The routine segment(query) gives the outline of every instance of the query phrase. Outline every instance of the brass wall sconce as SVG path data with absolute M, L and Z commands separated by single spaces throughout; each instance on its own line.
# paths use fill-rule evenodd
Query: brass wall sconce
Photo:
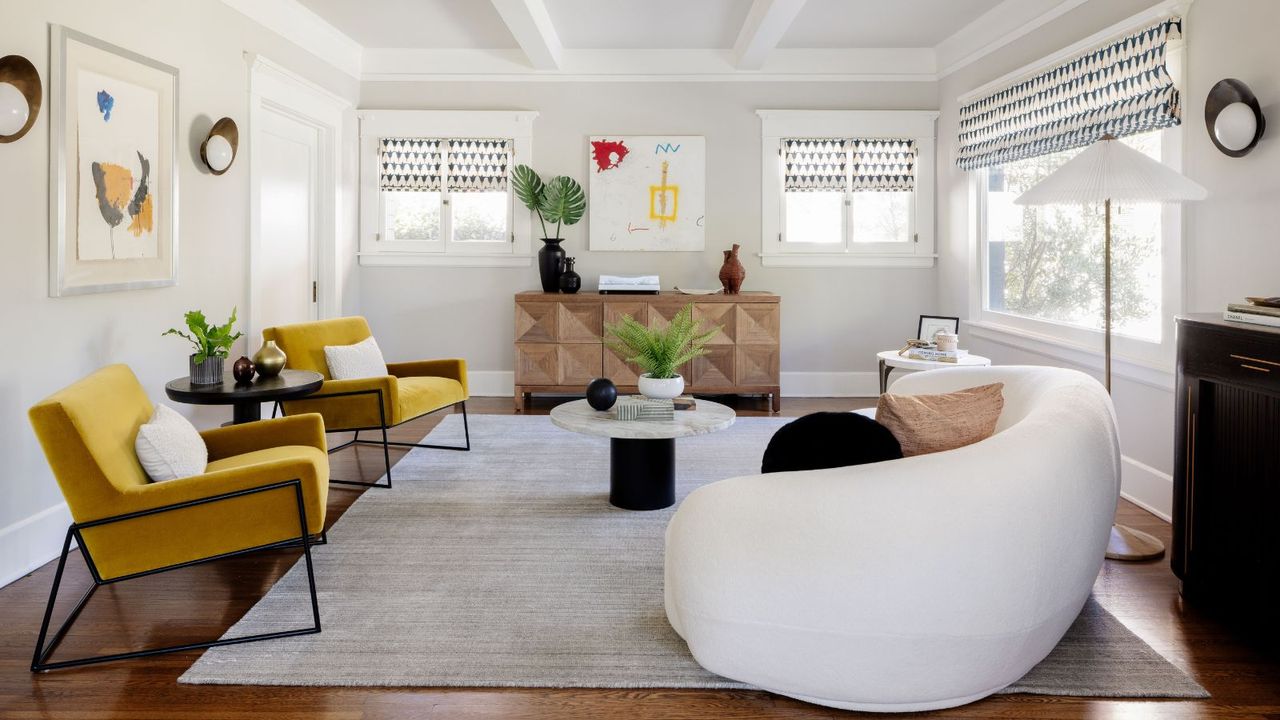
M 0 58 L 0 144 L 13 142 L 24 136 L 35 124 L 42 102 L 42 86 L 38 72 L 33 64 L 25 58 L 17 55 L 9 55 Z
M 214 175 L 222 175 L 230 168 L 234 161 L 238 150 L 238 129 L 236 123 L 230 118 L 224 117 L 215 122 L 208 135 L 200 147 L 200 158 Z
M 1206 100 L 1205 121 L 1211 140 L 1220 151 L 1231 157 L 1241 157 L 1249 153 L 1257 144 L 1264 132 L 1266 123 L 1259 102 L 1247 85 L 1240 80 L 1229 78 L 1220 81 L 1211 89 Z

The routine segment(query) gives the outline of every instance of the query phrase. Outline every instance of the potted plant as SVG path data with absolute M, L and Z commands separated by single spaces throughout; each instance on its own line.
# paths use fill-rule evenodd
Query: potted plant
M 585 194 L 580 184 L 569 176 L 557 176 L 544 183 L 538 174 L 527 165 L 521 164 L 512 169 L 512 187 L 518 199 L 530 210 L 537 214 L 542 230 L 544 246 L 539 250 L 539 268 L 542 287 L 545 292 L 559 292 L 559 276 L 563 272 L 566 253 L 560 246 L 562 225 L 574 225 L 582 219 L 586 208 Z M 547 228 L 548 223 L 555 223 L 555 234 L 550 238 Z
M 648 328 L 626 314 L 615 324 L 606 324 L 607 346 L 644 371 L 639 377 L 638 386 L 640 393 L 649 398 L 674 399 L 684 392 L 684 378 L 677 372 L 680 366 L 692 359 L 707 354 L 706 344 L 721 328 L 716 326 L 705 332 L 699 332 L 697 323 L 693 317 L 693 304 L 689 303 L 676 314 L 665 329 Z
M 210 325 L 201 311 L 195 310 L 186 312 L 184 317 L 189 333 L 172 328 L 161 334 L 178 336 L 190 341 L 197 351 L 189 356 L 190 382 L 194 385 L 218 384 L 223 381 L 223 363 L 233 343 L 243 335 L 233 330 L 236 319 L 236 311 L 234 307 L 230 317 L 225 325 L 217 326 Z

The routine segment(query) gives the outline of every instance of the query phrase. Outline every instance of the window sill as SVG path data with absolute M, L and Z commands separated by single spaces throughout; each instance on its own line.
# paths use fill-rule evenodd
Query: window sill
M 1103 368 L 1103 353 L 1101 349 L 1042 334 L 987 321 L 965 321 L 964 326 L 972 337 L 1003 345 L 1063 362 L 1089 372 L 1101 373 Z M 1148 361 L 1113 354 L 1112 363 L 1113 376 L 1166 391 L 1172 391 L 1176 385 L 1173 367 Z
M 921 269 L 934 267 L 936 255 L 873 254 L 869 253 L 759 253 L 762 266 L 771 267 L 796 268 L 853 267 L 916 268 Z
M 453 254 L 402 252 L 382 252 L 370 253 L 362 252 L 357 254 L 359 265 L 370 267 L 419 266 L 462 267 L 529 267 L 533 264 L 531 255 L 496 254 Z

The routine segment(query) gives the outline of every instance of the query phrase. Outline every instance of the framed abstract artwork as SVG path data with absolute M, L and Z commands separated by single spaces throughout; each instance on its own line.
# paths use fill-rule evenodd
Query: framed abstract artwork
M 50 296 L 61 296 L 176 285 L 178 264 L 177 69 L 58 25 L 51 25 Z
M 592 251 L 702 251 L 705 245 L 705 138 L 701 136 L 591 136 L 589 140 L 589 244 Z

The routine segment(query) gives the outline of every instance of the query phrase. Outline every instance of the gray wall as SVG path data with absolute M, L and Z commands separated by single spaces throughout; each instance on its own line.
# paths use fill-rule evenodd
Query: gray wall
M 1226 303 L 1248 295 L 1280 293 L 1280 251 L 1274 234 L 1280 220 L 1280 145 L 1275 128 L 1280 122 L 1276 109 L 1280 98 L 1280 53 L 1271 32 L 1280 20 L 1280 4 L 1271 0 L 1200 0 L 1192 5 L 1186 19 L 1186 75 L 1183 100 L 1183 172 L 1210 190 L 1209 200 L 1184 206 L 1184 310 L 1188 312 L 1220 312 Z M 970 215 L 967 176 L 954 165 L 959 95 L 1101 30 L 1150 6 L 1149 0 L 1094 0 L 940 82 L 939 158 L 939 301 L 950 314 L 966 316 L 978 287 L 970 271 L 978 252 L 970 241 Z M 1172 386 L 1158 387 L 1121 375 L 1113 379 L 1113 394 L 1120 422 L 1125 493 L 1162 514 L 1170 513 L 1172 494 L 1174 403 Z M 1210 142 L 1203 122 L 1203 107 L 1210 87 L 1225 76 L 1239 78 L 1251 86 L 1273 123 L 1269 133 L 1253 153 L 1239 160 L 1222 155 Z M 973 340 L 969 347 L 999 363 L 1071 365 L 1063 356 L 1041 354 L 1010 344 Z
M 566 229 L 564 245 L 591 290 L 599 273 L 659 273 L 664 287 L 716 287 L 723 250 L 738 242 L 748 274 L 744 289 L 778 292 L 783 298 L 782 371 L 873 372 L 875 351 L 897 346 L 914 332 L 918 314 L 936 312 L 935 270 L 862 268 L 802 269 L 763 268 L 760 263 L 760 124 L 754 110 L 766 108 L 831 109 L 935 109 L 937 87 L 932 83 L 630 83 L 420 83 L 364 83 L 360 107 L 374 109 L 515 109 L 539 111 L 534 127 L 534 167 L 543 175 L 567 174 L 587 185 L 587 137 L 602 134 L 687 134 L 707 137 L 707 250 L 700 253 L 628 253 L 587 251 L 587 221 Z M 462 355 L 474 371 L 511 371 L 514 366 L 512 292 L 538 288 L 537 269 L 363 267 L 361 271 L 360 306 L 373 325 L 388 358 Z
M 215 318 L 225 317 L 235 305 L 247 317 L 248 230 L 248 161 L 244 151 L 226 175 L 215 177 L 198 164 L 198 142 L 214 120 L 225 115 L 237 120 L 247 145 L 248 67 L 243 52 L 259 53 L 356 102 L 358 83 L 219 2 L 156 0 L 130 2 L 127 13 L 118 4 L 80 0 L 49 0 L 40 2 L 5 3 L 0 28 L 0 54 L 21 54 L 37 65 L 46 88 L 45 107 L 29 135 L 17 142 L 0 146 L 0 248 L 0 301 L 5 348 L 0 362 L 0 586 L 56 553 L 67 523 L 66 508 L 26 418 L 26 409 L 48 394 L 108 363 L 128 363 L 154 401 L 163 398 L 163 382 L 186 373 L 187 351 L 179 339 L 159 337 L 167 327 L 181 325 L 183 310 L 201 308 Z M 178 287 L 52 299 L 48 297 L 49 23 L 61 24 L 179 68 L 180 269 Z M 177 406 L 205 427 L 226 420 L 226 412 Z

